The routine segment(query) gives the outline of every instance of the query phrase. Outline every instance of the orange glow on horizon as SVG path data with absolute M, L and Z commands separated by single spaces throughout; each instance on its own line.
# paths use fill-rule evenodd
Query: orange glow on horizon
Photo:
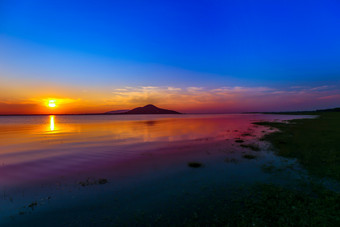
M 173 110 L 184 113 L 222 113 L 276 111 L 281 111 L 305 109 L 310 109 L 312 105 L 316 108 L 326 108 L 339 99 L 339 94 L 332 90 L 319 91 L 317 87 L 307 90 L 304 88 L 297 88 L 294 90 L 280 90 L 275 88 L 257 87 L 220 87 L 214 88 L 192 87 L 147 87 L 139 86 L 133 87 L 109 88 L 105 87 L 101 88 L 87 88 L 82 90 L 76 87 L 73 90 L 68 87 L 55 88 L 50 91 L 35 89 L 30 89 L 27 96 L 20 93 L 12 93 L 18 91 L 22 92 L 27 90 L 27 88 L 7 90 L 0 85 L 0 96 L 11 96 L 11 98 L 0 100 L 0 115 L 13 114 L 65 114 L 104 113 L 110 111 L 131 109 L 144 106 L 147 104 L 153 104 L 160 108 Z

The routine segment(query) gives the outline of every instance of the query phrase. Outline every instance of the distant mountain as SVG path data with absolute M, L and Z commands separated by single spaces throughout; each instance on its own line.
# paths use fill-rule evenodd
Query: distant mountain
M 127 110 L 118 110 L 106 112 L 105 114 L 120 114 L 125 113 L 129 111 L 129 109 L 125 109 Z
M 176 111 L 164 109 L 159 108 L 153 105 L 150 104 L 143 107 L 139 107 L 126 112 L 121 114 L 182 114 Z

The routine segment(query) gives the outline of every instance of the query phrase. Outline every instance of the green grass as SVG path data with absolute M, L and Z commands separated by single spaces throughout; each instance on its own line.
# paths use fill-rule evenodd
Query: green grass
M 207 197 L 197 198 L 191 201 L 191 206 L 178 206 L 174 217 L 172 213 L 159 213 L 156 218 L 151 216 L 138 216 L 139 221 L 138 225 L 145 226 L 241 226 L 334 226 L 340 226 L 340 195 L 336 193 L 319 188 L 314 191 L 309 189 L 305 191 L 267 184 L 260 184 L 247 188 L 240 188 L 231 200 L 227 190 L 221 195 L 212 194 Z
M 210 204 L 217 204 L 212 207 L 213 212 L 206 210 L 201 211 L 201 213 L 206 212 L 210 218 L 209 220 L 191 219 L 188 226 L 201 226 L 205 225 L 214 226 L 300 226 L 339 226 L 340 222 L 340 195 L 336 193 L 326 190 L 321 187 L 310 187 L 304 191 L 268 184 L 259 184 L 246 189 L 247 191 L 244 195 L 227 204 L 220 203 L 210 200 Z
M 318 117 L 314 119 L 299 119 L 290 121 L 288 124 L 275 122 L 256 122 L 254 124 L 277 128 L 280 131 L 266 135 L 263 139 L 270 141 L 273 145 L 278 155 L 288 157 L 296 158 L 302 166 L 306 168 L 312 174 L 322 177 L 329 177 L 340 181 L 340 112 L 320 112 Z
M 232 225 L 234 223 L 242 226 L 340 226 L 340 195 L 336 193 L 321 189 L 320 188 L 310 194 L 302 191 L 294 190 L 268 184 L 262 184 L 254 187 L 246 199 L 239 200 L 238 204 L 235 204 L 242 207 L 241 208 L 236 215 L 237 220 L 230 220 Z
M 165 213 L 154 216 L 140 215 L 138 225 L 179 226 L 301 226 L 340 226 L 340 193 L 334 192 L 312 182 L 298 187 L 285 187 L 269 184 L 260 184 L 237 190 L 237 194 L 232 194 L 226 189 L 222 187 L 214 193 L 210 193 L 206 196 L 196 197 L 190 200 L 189 206 L 176 206 L 176 212 Z M 306 119 L 292 120 L 289 124 L 273 122 L 261 122 L 255 124 L 278 128 L 280 131 L 265 136 L 264 139 L 270 141 L 278 154 L 282 156 L 296 158 L 311 173 L 323 177 L 328 177 L 338 180 L 340 179 L 340 113 L 324 113 L 318 112 L 319 117 L 315 119 Z M 262 166 L 262 170 L 269 173 L 281 170 L 270 163 Z M 201 167 L 202 163 L 189 162 L 188 166 L 195 168 Z M 247 154 L 243 158 L 255 158 L 256 156 Z M 225 162 L 233 162 L 236 160 L 227 158 Z
M 222 195 L 216 196 L 212 193 L 207 199 L 197 199 L 192 202 L 194 205 L 189 212 L 186 210 L 179 210 L 178 214 L 186 214 L 177 218 L 182 221 L 180 225 L 183 226 L 340 226 L 340 193 L 328 190 L 321 186 L 312 182 L 298 187 L 285 187 L 269 184 L 261 184 L 245 188 L 245 191 L 239 190 L 240 195 L 234 197 L 230 201 L 230 195 L 221 188 Z M 338 180 L 340 179 L 340 113 L 323 112 L 318 112 L 319 117 L 315 119 L 306 119 L 292 120 L 288 124 L 275 122 L 260 122 L 255 124 L 273 127 L 281 130 L 265 136 L 264 139 L 270 141 L 273 145 L 277 153 L 282 156 L 295 158 L 311 173 L 323 177 L 329 177 Z M 269 173 L 283 170 L 270 163 L 262 166 L 262 170 Z M 166 219 L 166 214 L 164 218 L 159 220 L 158 224 L 164 224 L 173 225 L 170 218 Z M 243 158 L 255 158 L 256 156 L 245 154 Z M 228 162 L 233 159 L 225 159 Z

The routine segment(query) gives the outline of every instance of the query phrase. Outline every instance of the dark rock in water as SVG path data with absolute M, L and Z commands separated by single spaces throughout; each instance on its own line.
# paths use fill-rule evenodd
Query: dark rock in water
M 28 208 L 34 209 L 34 207 L 38 205 L 37 202 L 33 202 L 27 206 L 30 207 Z
M 235 140 L 235 142 L 239 143 L 243 143 L 244 141 L 245 140 L 237 139 L 239 140 Z
M 202 163 L 194 162 L 189 162 L 188 165 L 189 167 L 196 168 L 202 167 L 204 165 Z
M 249 133 L 245 133 L 240 136 L 251 136 L 251 134 Z
M 98 179 L 93 179 L 87 178 L 86 181 L 80 181 L 79 184 L 84 187 L 86 186 L 93 185 L 104 184 L 108 183 L 108 180 L 104 178 L 101 178 L 97 180 Z
M 225 160 L 224 161 L 228 163 L 238 163 L 238 160 L 234 158 L 225 158 Z
M 164 109 L 159 108 L 153 105 L 150 104 L 143 107 L 139 107 L 122 114 L 182 114 L 176 111 Z
M 108 183 L 108 180 L 104 178 L 102 178 L 98 180 L 98 184 L 104 184 Z

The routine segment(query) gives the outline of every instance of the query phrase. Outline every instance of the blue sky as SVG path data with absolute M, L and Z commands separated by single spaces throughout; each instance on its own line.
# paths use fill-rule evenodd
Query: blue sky
M 230 86 L 289 88 L 293 86 L 308 86 L 313 87 L 331 85 L 339 89 L 340 61 L 340 1 L 332 1 L 128 1 L 35 1 L 1 0 L 0 5 L 0 70 L 2 80 L 44 81 L 44 84 L 57 83 L 61 86 L 111 86 L 116 88 L 126 86 L 144 86 L 207 87 L 212 88 Z

